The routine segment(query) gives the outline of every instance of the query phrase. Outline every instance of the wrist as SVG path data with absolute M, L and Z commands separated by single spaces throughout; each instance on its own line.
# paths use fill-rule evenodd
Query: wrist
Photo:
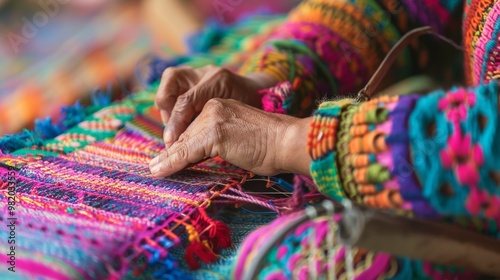
M 291 173 L 305 175 L 310 177 L 310 167 L 312 160 L 306 149 L 307 141 L 307 133 L 313 117 L 302 119 L 298 119 L 289 125 L 282 140 L 282 146 L 284 149 L 282 161 L 282 170 L 287 173 Z

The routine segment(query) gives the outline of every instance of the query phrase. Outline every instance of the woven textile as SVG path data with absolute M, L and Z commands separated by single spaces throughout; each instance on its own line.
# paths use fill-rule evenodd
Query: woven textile
M 148 31 L 140 25 L 136 5 L 117 6 L 110 15 L 106 13 L 81 17 L 65 11 L 65 5 L 59 5 L 60 12 L 51 16 L 46 25 L 36 29 L 36 35 L 27 39 L 14 39 L 18 36 L 24 37 L 23 28 L 12 28 L 18 23 L 23 23 L 22 18 L 33 22 L 33 15 L 46 15 L 38 4 L 54 3 L 54 1 L 36 1 L 31 4 L 22 4 L 15 0 L 12 4 L 23 6 L 32 6 L 35 10 L 26 13 L 26 17 L 5 9 L 0 15 L 6 29 L 2 29 L 4 36 L 3 44 L 0 44 L 0 58 L 4 64 L 0 69 L 0 134 L 16 133 L 26 127 L 32 128 L 34 119 L 50 116 L 57 118 L 61 107 L 74 103 L 76 100 L 89 98 L 92 90 L 97 87 L 105 88 L 111 82 L 119 89 L 121 81 L 128 81 L 133 75 L 136 62 L 151 49 Z
M 124 277 L 150 279 L 219 279 L 229 275 L 238 243 L 254 228 L 267 222 L 286 204 L 285 200 L 274 199 L 272 204 L 241 191 L 239 185 L 250 174 L 231 166 L 219 159 L 212 159 L 162 180 L 151 178 L 148 163 L 164 148 L 160 117 L 153 105 L 154 95 L 159 78 L 166 67 L 185 63 L 194 67 L 210 64 L 223 65 L 231 69 L 237 69 L 246 56 L 244 52 L 257 48 L 260 41 L 265 40 L 268 29 L 280 21 L 282 17 L 264 17 L 247 20 L 229 29 L 217 30 L 223 39 L 207 53 L 200 53 L 165 61 L 153 58 L 149 72 L 137 74 L 148 82 L 149 92 L 136 93 L 113 105 L 109 97 L 99 92 L 92 95 L 92 106 L 85 107 L 78 104 L 61 108 L 61 116 L 56 122 L 48 119 L 36 121 L 34 130 L 0 138 L 0 219 L 6 223 L 8 218 L 14 218 L 15 257 L 6 256 L 3 252 L 11 252 L 8 238 L 0 241 L 1 260 L 5 264 L 9 258 L 15 258 L 15 274 L 1 269 L 0 279 L 33 279 L 41 276 L 52 279 L 114 279 Z M 267 215 L 243 213 L 243 209 L 236 213 L 220 215 L 221 205 L 234 205 L 238 202 L 255 203 L 273 210 Z M 10 228 L 4 227 L 0 231 L 3 236 L 8 236 Z M 8 207 L 9 199 L 14 200 L 12 216 Z
M 185 277 L 177 267 L 179 262 L 170 253 L 170 249 L 179 245 L 183 246 L 186 263 L 190 268 L 197 268 L 201 262 L 209 263 L 217 258 L 216 253 L 231 246 L 228 226 L 211 218 L 205 210 L 219 194 L 227 193 L 248 175 L 216 158 L 190 168 L 166 179 L 152 179 L 147 164 L 163 147 L 161 136 L 162 129 L 159 115 L 153 107 L 153 93 L 140 93 L 95 113 L 78 125 L 40 147 L 22 149 L 0 157 L 0 176 L 2 184 L 0 203 L 0 217 L 5 223 L 10 217 L 15 225 L 15 261 L 16 277 L 32 278 L 43 275 L 58 279 L 91 279 L 118 278 L 130 271 L 139 275 L 147 264 L 156 267 L 165 275 Z M 5 238 L 0 241 L 0 252 L 9 252 L 9 242 Z M 10 210 L 7 206 L 11 196 L 15 202 Z

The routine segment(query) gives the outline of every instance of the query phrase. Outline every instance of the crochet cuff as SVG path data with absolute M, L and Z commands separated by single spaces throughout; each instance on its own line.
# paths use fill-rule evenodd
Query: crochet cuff
M 344 192 L 340 181 L 339 174 L 336 162 L 336 146 L 337 134 L 339 123 L 339 117 L 343 109 L 351 103 L 352 99 L 345 99 L 337 102 L 328 102 L 322 103 L 318 109 L 314 114 L 313 122 L 311 123 L 308 137 L 307 150 L 313 161 L 311 165 L 311 174 L 320 192 L 325 195 L 340 201 L 346 196 Z

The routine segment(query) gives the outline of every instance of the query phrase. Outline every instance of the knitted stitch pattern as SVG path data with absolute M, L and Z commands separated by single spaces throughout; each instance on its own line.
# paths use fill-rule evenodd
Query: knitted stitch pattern
M 448 91 L 437 90 L 425 96 L 414 95 L 394 97 L 383 96 L 364 103 L 343 106 L 342 101 L 322 103 L 314 115 L 309 132 L 308 150 L 313 160 L 311 172 L 320 192 L 336 200 L 349 199 L 368 206 L 409 216 L 415 216 L 452 224 L 499 239 L 500 211 L 499 171 L 500 165 L 498 148 L 500 143 L 499 121 L 498 80 L 472 88 L 454 88 Z M 306 234 L 292 233 L 277 250 L 278 257 L 267 258 L 269 270 L 262 270 L 262 278 L 272 279 L 275 274 L 304 273 L 303 279 L 307 279 L 312 260 L 318 262 L 316 274 L 323 274 L 331 270 L 322 255 L 318 255 L 318 246 L 310 246 L 306 241 L 323 230 Z M 367 263 L 368 259 L 354 256 L 354 266 L 357 279 L 364 279 L 366 272 L 381 267 L 379 273 L 389 273 L 395 267 L 389 266 L 391 259 L 397 263 L 395 279 L 424 279 L 428 277 L 435 279 L 459 278 L 470 279 L 470 273 L 414 260 L 391 257 L 382 264 Z M 252 251 L 259 250 L 257 241 L 243 244 L 242 252 L 247 250 L 241 261 L 248 262 Z M 303 259 L 309 262 L 302 273 L 297 264 Z M 342 278 L 342 264 L 336 264 L 334 271 Z M 381 274 L 369 278 L 386 277 Z M 266 240 L 265 236 L 254 237 Z
M 314 115 L 319 116 L 326 116 L 339 115 L 340 117 L 333 133 L 328 133 L 327 120 L 315 118 L 311 126 L 309 147 L 316 145 L 324 148 L 312 155 L 311 173 L 320 191 L 327 196 L 339 200 L 346 198 L 374 207 L 429 217 L 435 216 L 435 212 L 427 203 L 421 193 L 419 184 L 412 170 L 409 145 L 407 120 L 416 100 L 416 96 L 390 97 L 385 96 L 360 104 L 353 104 L 344 108 L 340 114 L 336 111 L 341 107 L 334 102 L 326 102 L 321 105 Z M 326 135 L 333 135 L 335 145 L 331 148 L 321 145 L 321 141 L 326 141 Z M 341 171 L 335 176 L 327 172 L 334 166 Z M 326 191 L 333 186 L 337 186 L 335 192 Z M 325 139 L 321 140 L 318 136 Z
M 482 1 L 467 1 L 463 23 L 463 27 L 465 54 L 465 65 L 466 81 L 469 86 L 473 86 L 482 83 L 486 83 L 493 79 L 498 79 L 500 76 L 499 63 L 498 65 L 500 45 L 498 43 L 498 38 L 500 30 L 500 23 L 499 19 L 500 11 L 500 3 L 496 0 L 484 0 Z

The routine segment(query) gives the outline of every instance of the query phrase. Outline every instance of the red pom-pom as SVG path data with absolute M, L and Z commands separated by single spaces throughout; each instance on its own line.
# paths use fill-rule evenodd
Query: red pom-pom
M 232 243 L 232 241 L 230 235 L 230 231 L 229 227 L 222 222 L 220 221 L 214 221 L 210 230 L 210 237 L 212 241 L 214 249 L 214 251 L 219 252 L 223 249 L 231 247 Z
M 188 266 L 192 270 L 200 268 L 200 264 L 199 260 L 205 263 L 209 263 L 216 260 L 217 256 L 206 246 L 202 243 L 198 241 L 192 241 L 186 249 L 185 254 L 185 259 Z

